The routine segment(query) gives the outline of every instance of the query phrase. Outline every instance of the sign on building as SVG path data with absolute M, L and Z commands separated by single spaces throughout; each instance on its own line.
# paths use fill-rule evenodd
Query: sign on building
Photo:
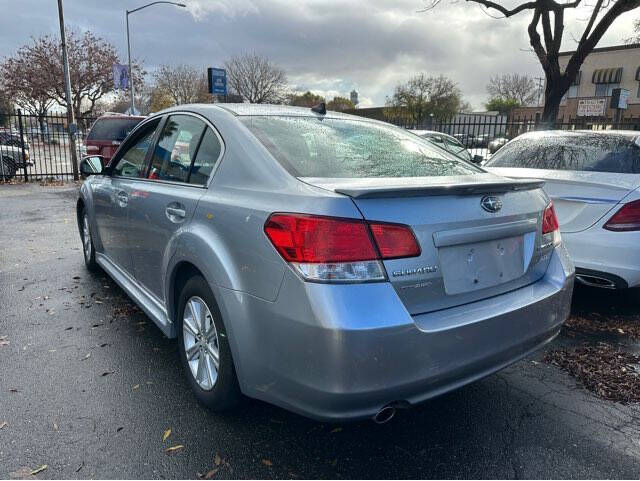
M 582 99 L 578 100 L 577 111 L 577 116 L 586 116 L 590 117 L 597 116 L 604 116 L 606 111 L 606 98 L 597 98 L 595 99 Z
M 616 88 L 612 90 L 611 102 L 610 107 L 616 109 L 627 109 L 628 105 L 628 100 L 631 92 L 627 89 L 621 88 Z
M 227 95 L 227 87 L 226 70 L 221 68 L 208 68 L 208 79 L 209 93 L 213 94 L 222 95 Z
M 129 85 L 129 71 L 127 65 L 118 64 L 114 64 L 112 68 L 113 76 L 114 88 L 124 90 L 128 89 Z

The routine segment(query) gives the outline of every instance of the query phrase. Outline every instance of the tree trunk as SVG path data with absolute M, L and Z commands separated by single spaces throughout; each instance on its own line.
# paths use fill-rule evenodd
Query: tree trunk
M 41 141 L 43 144 L 46 143 L 45 124 L 45 117 L 46 113 L 38 116 L 38 120 L 40 133 Z
M 546 75 L 545 102 L 540 126 L 538 127 L 542 130 L 554 129 L 557 122 L 560 105 L 563 97 L 569 88 L 569 82 L 565 75 L 552 76 Z

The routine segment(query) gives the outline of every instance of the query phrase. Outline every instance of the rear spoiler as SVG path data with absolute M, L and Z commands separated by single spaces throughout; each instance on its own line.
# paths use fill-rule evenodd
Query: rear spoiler
M 545 181 L 525 179 L 506 179 L 502 181 L 488 182 L 473 182 L 457 184 L 442 184 L 415 186 L 409 185 L 358 187 L 339 187 L 332 189 L 336 192 L 358 199 L 409 197 L 448 195 L 496 194 L 514 191 L 533 190 L 543 186 Z

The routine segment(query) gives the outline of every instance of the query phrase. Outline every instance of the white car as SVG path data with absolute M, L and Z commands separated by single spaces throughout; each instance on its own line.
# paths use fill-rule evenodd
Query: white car
M 487 149 L 467 149 L 459 140 L 452 136 L 438 131 L 422 130 L 409 130 L 414 134 L 426 139 L 444 149 L 469 162 L 479 164 L 487 159 L 486 154 Z
M 613 289 L 640 286 L 640 131 L 546 131 L 523 134 L 502 147 L 483 168 L 506 177 L 541 179 L 545 181 L 544 189 L 553 201 L 559 222 L 562 238 L 576 266 L 576 279 L 584 284 Z

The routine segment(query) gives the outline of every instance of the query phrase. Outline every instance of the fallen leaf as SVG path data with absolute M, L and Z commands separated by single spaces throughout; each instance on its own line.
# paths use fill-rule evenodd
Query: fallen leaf
M 85 360 L 89 358 L 90 358 L 91 354 L 89 353 L 82 359 L 80 360 Z
M 114 373 L 114 371 L 106 371 L 104 372 L 99 376 L 104 377 L 106 376 Z
M 271 461 L 268 459 L 262 459 L 262 463 L 266 466 L 271 466 L 273 465 L 272 461 Z
M 0 423 L 0 430 L 5 428 L 8 424 L 6 421 L 2 421 L 4 422 Z
M 32 471 L 31 470 L 31 475 L 35 475 L 47 469 L 48 467 L 48 465 L 44 464 L 38 468 Z
M 221 464 L 221 460 L 220 456 L 216 453 L 215 457 L 214 458 L 214 462 L 216 466 L 219 466 Z
M 132 390 L 136 390 L 139 389 L 140 385 L 138 384 L 137 384 L 133 386 L 132 389 Z
M 183 445 L 175 445 L 177 446 L 173 446 L 166 449 L 165 452 L 167 454 L 185 449 Z
M 167 438 L 171 435 L 172 431 L 171 428 L 169 428 L 163 432 L 162 440 L 163 442 L 167 440 Z

